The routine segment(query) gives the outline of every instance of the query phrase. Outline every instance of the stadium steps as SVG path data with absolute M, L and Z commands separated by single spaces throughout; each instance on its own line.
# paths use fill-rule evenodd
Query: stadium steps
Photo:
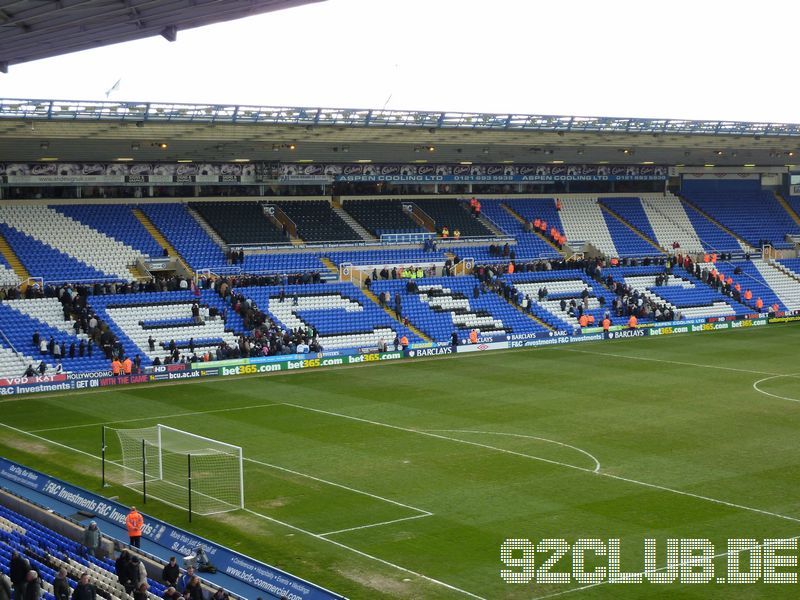
M 800 215 L 794 210 L 780 193 L 774 193 L 775 197 L 779 203 L 794 221 L 800 226 Z
M 568 254 L 568 243 L 563 249 L 559 249 L 551 240 L 537 231 L 530 233 L 537 236 L 549 245 L 562 256 L 566 257 Z M 505 204 L 501 204 L 502 207 L 517 220 L 524 225 L 527 221 L 510 207 Z
M 218 246 L 225 252 L 229 250 L 228 246 L 218 233 L 214 229 L 197 211 L 187 204 L 187 211 L 191 216 L 200 226 L 214 242 Z
M 369 241 L 374 241 L 378 239 L 372 235 L 351 216 L 341 207 L 341 205 L 332 204 L 331 207 L 332 211 L 338 215 L 362 240 Z
M 736 239 L 743 248 L 750 248 L 754 251 L 756 250 L 743 238 L 736 233 L 725 226 L 695 204 L 683 196 L 678 196 L 678 197 L 682 203 L 696 211 L 709 221 Z
M 666 254 L 666 250 L 660 246 L 655 241 L 651 239 L 638 229 L 631 224 L 621 216 L 601 202 L 601 198 L 599 203 L 600 209 L 613 217 L 628 228 L 634 233 L 648 243 L 661 252 Z
M 777 269 L 781 272 L 795 280 L 800 284 L 800 276 L 796 273 L 788 268 L 782 264 L 774 260 L 768 261 L 770 265 Z
M 497 294 L 502 300 L 513 307 L 518 311 L 531 320 L 550 331 L 555 331 L 556 328 L 550 324 L 529 313 L 521 307 L 505 299 L 505 297 L 501 294 Z
M 1 232 L 0 233 L 0 253 L 5 258 L 9 265 L 22 282 L 24 282 L 31 276 L 20 260 Z
M 428 336 L 409 322 L 409 323 L 406 327 L 412 332 L 426 342 L 432 342 L 433 340 Z M 361 290 L 364 294 L 367 297 L 379 307 L 380 307 L 380 303 L 376 295 L 370 290 L 362 286 Z M 394 312 L 387 306 L 381 308 L 396 321 L 402 324 L 402 320 L 397 318 Z
M 508 235 L 496 226 L 492 221 L 481 214 L 477 219 L 481 223 L 496 237 L 508 237 Z M 462 203 L 462 208 L 468 213 L 472 214 L 468 205 Z
M 166 248 L 169 256 L 174 258 L 180 262 L 184 269 L 194 278 L 194 272 L 183 258 L 174 247 L 158 229 L 144 212 L 139 207 L 134 207 L 132 210 L 133 215 L 140 221 L 145 228 L 156 241 L 161 248 Z
M 128 267 L 129 274 L 130 273 L 132 278 L 136 281 L 146 281 L 150 279 L 151 275 L 145 272 L 137 265 L 132 265 Z
M 320 261 L 325 265 L 328 270 L 335 274 L 339 275 L 339 268 L 327 257 L 320 257 Z

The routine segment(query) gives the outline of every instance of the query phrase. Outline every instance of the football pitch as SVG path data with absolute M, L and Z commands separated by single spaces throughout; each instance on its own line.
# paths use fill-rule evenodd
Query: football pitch
M 245 509 L 188 521 L 186 513 L 156 501 L 147 502 L 146 512 L 355 599 L 709 598 L 796 598 L 799 584 L 765 584 L 766 565 L 757 584 L 721 583 L 729 572 L 729 538 L 753 539 L 758 548 L 741 557 L 741 571 L 749 571 L 752 556 L 767 557 L 764 539 L 800 537 L 800 326 L 775 326 L 665 337 L 652 337 L 354 366 L 347 368 L 0 399 L 0 455 L 100 492 L 100 425 L 134 428 L 160 423 L 244 447 Z M 682 563 L 675 583 L 612 583 L 575 578 L 576 541 L 591 539 L 585 571 L 610 567 L 612 548 L 620 545 L 620 570 L 640 577 L 645 568 L 645 539 L 655 539 L 655 569 L 666 578 L 668 539 L 706 539 L 713 547 L 714 576 L 708 584 L 689 584 L 688 545 L 677 555 Z M 507 539 L 523 540 L 537 571 L 501 562 L 501 548 Z M 138 493 L 115 484 L 101 492 L 138 505 Z M 776 572 L 800 573 L 797 547 L 779 552 L 795 560 Z M 525 573 L 522 584 L 505 582 L 502 570 Z M 570 583 L 546 583 L 564 573 Z

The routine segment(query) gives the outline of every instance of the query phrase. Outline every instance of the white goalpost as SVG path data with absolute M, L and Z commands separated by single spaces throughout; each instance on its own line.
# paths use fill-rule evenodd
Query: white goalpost
M 115 432 L 122 458 L 118 462 L 109 460 L 122 467 L 124 485 L 142 492 L 144 498 L 151 497 L 176 507 L 189 510 L 190 514 L 208 515 L 244 508 L 243 456 L 241 447 L 159 424 L 151 427 L 135 429 L 104 428 L 103 434 L 105 454 L 106 431 Z

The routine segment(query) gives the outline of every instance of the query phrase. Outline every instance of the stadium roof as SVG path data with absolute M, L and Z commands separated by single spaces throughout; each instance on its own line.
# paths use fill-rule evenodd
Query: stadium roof
M 64 161 L 102 161 L 122 157 L 146 161 L 173 160 L 220 161 L 247 159 L 254 161 L 307 161 L 352 162 L 363 159 L 378 162 L 497 162 L 640 163 L 734 166 L 746 164 L 781 166 L 794 163 L 800 152 L 800 125 L 719 121 L 438 112 L 160 103 L 0 99 L 0 160 L 38 160 L 52 157 Z
M 31 0 L 0 1 L 0 70 L 5 72 L 10 65 L 92 48 L 159 35 L 173 42 L 178 31 L 315 2 L 322 0 L 61 0 L 53 1 Z

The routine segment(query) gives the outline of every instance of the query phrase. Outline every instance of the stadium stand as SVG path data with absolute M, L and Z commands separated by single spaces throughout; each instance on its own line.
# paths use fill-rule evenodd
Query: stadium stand
M 436 199 L 418 199 L 414 198 L 413 204 L 423 211 L 434 221 L 436 232 L 440 235 L 443 228 L 447 227 L 452 237 L 454 231 L 459 230 L 461 237 L 494 237 L 493 232 L 469 213 L 467 202 L 450 198 Z
M 269 254 L 246 254 L 242 266 L 242 271 L 250 274 L 289 273 L 297 273 L 310 271 L 317 272 L 325 270 L 325 266 L 320 259 L 320 255 L 316 253 L 301 252 L 299 253 Z
M 115 573 L 115 562 L 110 558 L 97 558 L 86 553 L 84 548 L 77 542 L 33 520 L 23 516 L 8 508 L 0 506 L 0 572 L 9 573 L 12 553 L 17 551 L 39 574 L 44 600 L 55 600 L 53 593 L 53 583 L 59 569 L 63 567 L 67 572 L 69 585 L 73 592 L 82 573 L 88 573 L 92 584 L 96 587 L 99 596 L 112 600 L 122 600 L 130 597 Z M 160 582 L 147 577 L 148 588 L 147 597 L 153 600 L 159 599 L 167 588 Z
M 399 200 L 358 200 L 354 201 L 346 201 L 342 207 L 360 224 L 371 233 L 379 239 L 382 234 L 397 233 L 422 233 L 426 231 L 412 219 L 407 212 L 402 209 L 403 202 Z
M 283 328 L 291 330 L 311 328 L 319 334 L 319 341 L 324 349 L 375 347 L 381 339 L 387 344 L 391 344 L 395 337 L 407 336 L 411 343 L 424 341 L 409 329 L 393 319 L 356 287 L 347 283 L 332 283 L 323 285 L 299 285 L 248 287 L 235 290 L 250 299 L 263 311 L 270 316 Z M 285 297 L 282 301 L 280 294 L 283 289 Z
M 496 227 L 507 235 L 515 237 L 517 241 L 515 252 L 517 259 L 524 260 L 542 258 L 558 258 L 560 255 L 557 250 L 538 235 L 524 231 L 522 222 L 504 207 L 509 201 L 505 200 L 489 199 L 482 201 L 482 215 L 491 221 Z
M 155 257 L 161 256 L 163 250 L 132 212 L 132 206 L 125 204 L 91 204 L 89 205 L 59 205 L 50 207 L 55 211 L 96 230 L 137 250 L 146 256 Z
M 0 223 L 0 231 L 13 249 L 28 272 L 35 277 L 42 277 L 45 281 L 55 283 L 85 281 L 115 281 L 123 278 L 112 277 L 65 253 L 57 250 L 11 227 L 4 223 Z M 129 273 L 126 280 L 132 277 Z
M 198 295 L 190 290 L 169 292 L 152 292 L 114 295 L 90 296 L 88 302 L 100 318 L 107 323 L 129 356 L 138 355 L 148 358 L 142 364 L 149 364 L 157 357 L 163 358 L 168 352 L 168 345 L 173 339 L 180 348 L 188 349 L 189 340 L 194 340 L 194 347 L 198 355 L 208 350 L 212 354 L 222 342 L 233 346 L 237 345 L 237 335 L 246 329 L 241 319 L 213 290 L 201 290 Z M 194 303 L 199 305 L 200 321 L 193 321 L 191 309 Z M 147 341 L 151 335 L 155 341 L 155 349 L 151 351 Z M 103 359 L 102 366 L 107 367 L 108 361 Z M 212 307 L 215 315 L 210 316 Z
M 333 241 L 349 241 L 360 240 L 359 235 L 337 214 L 332 209 L 328 201 L 279 201 L 273 202 L 296 224 L 298 236 L 306 242 Z
M 194 271 L 209 269 L 213 272 L 220 273 L 229 272 L 231 269 L 224 252 L 209 236 L 206 232 L 188 212 L 186 205 L 174 203 L 143 204 L 139 207 L 164 237 L 168 240 L 183 259 Z
M 582 250 L 580 242 L 586 242 L 590 243 L 607 256 L 614 257 L 620 256 L 619 251 L 616 247 L 596 198 L 589 195 L 574 195 L 560 198 L 562 208 L 560 212 L 560 219 L 569 244 L 576 250 Z
M 200 202 L 190 203 L 189 207 L 198 213 L 227 244 L 235 245 L 244 244 L 288 244 L 289 240 L 282 233 L 264 214 L 262 204 L 255 202 L 229 202 Z
M 437 264 L 444 263 L 445 257 L 442 251 L 426 251 L 416 248 L 411 249 L 367 250 L 329 252 L 324 255 L 337 265 L 348 263 L 359 265 L 377 266 L 384 265 L 398 265 L 403 266 Z
M 513 332 L 548 331 L 545 327 L 528 318 L 519 310 L 493 293 L 480 292 L 475 296 L 479 283 L 474 277 L 442 277 L 422 279 L 417 282 L 418 289 L 409 292 L 406 281 L 381 281 L 373 284 L 372 291 L 376 293 L 388 292 L 391 299 L 390 306 L 395 307 L 394 298 L 398 293 L 401 298 L 402 313 L 419 329 L 436 341 L 449 342 L 454 331 L 464 338 L 474 327 L 482 332 Z
M 59 260 L 51 254 L 56 252 L 68 258 L 72 265 L 66 269 L 67 280 L 108 278 L 125 281 L 133 280 L 129 267 L 144 257 L 142 252 L 127 245 L 46 206 L 6 204 L 0 207 L 0 217 L 3 235 L 30 273 L 43 277 L 42 269 L 54 280 L 65 280 L 57 278 L 60 270 Z M 44 261 L 39 254 L 50 255 Z M 35 269 L 29 268 L 28 264 L 36 265 Z M 82 267 L 86 272 L 81 276 L 80 271 Z
M 20 283 L 20 279 L 4 256 L 0 253 L 0 288 L 8 286 L 15 286 Z
M 571 331 L 579 328 L 578 313 L 592 315 L 598 327 L 606 310 L 610 310 L 614 295 L 599 284 L 588 277 L 584 271 L 576 269 L 554 271 L 517 273 L 502 277 L 515 291 L 528 297 L 534 308 L 533 313 L 540 319 L 556 328 Z M 587 299 L 588 309 L 579 311 L 578 307 L 582 302 L 584 289 L 588 294 Z M 540 297 L 538 291 L 543 288 L 547 288 L 547 297 Z M 571 300 L 575 300 L 575 306 L 571 311 L 569 306 Z M 565 301 L 565 309 L 561 308 L 561 300 Z
M 609 213 L 603 211 L 603 216 L 619 257 L 634 257 L 655 256 L 661 254 L 658 248 L 643 238 L 635 232 L 627 225 Z
M 785 249 L 792 248 L 793 244 L 784 240 L 787 234 L 800 235 L 800 227 L 780 205 L 772 192 L 767 190 L 745 191 L 705 191 L 701 188 L 695 187 L 683 191 L 687 199 L 707 214 L 745 240 L 753 247 L 760 247 L 767 242 L 775 248 Z
M 673 245 L 677 243 L 680 251 L 685 253 L 694 252 L 703 252 L 705 248 L 685 211 L 680 199 L 669 193 L 664 195 L 652 194 L 641 196 L 641 203 L 659 246 L 671 251 Z

